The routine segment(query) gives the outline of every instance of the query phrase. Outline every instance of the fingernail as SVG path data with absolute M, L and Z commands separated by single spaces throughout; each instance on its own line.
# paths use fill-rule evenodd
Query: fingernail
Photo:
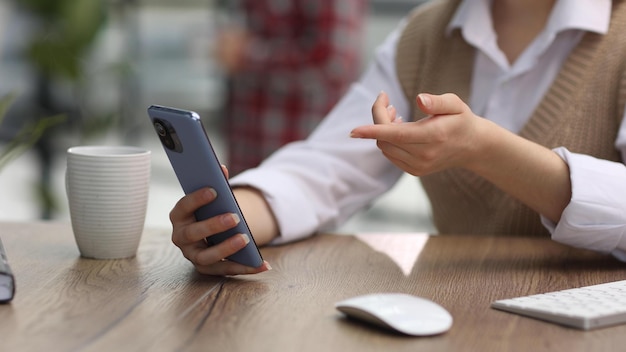
M 250 241 L 250 237 L 246 234 L 241 233 L 236 236 L 231 237 L 229 240 L 231 244 L 232 247 L 236 249 L 241 249 L 245 247 Z
M 389 105 L 388 107 L 387 105 L 387 111 L 390 112 L 394 109 L 394 106 L 393 105 Z
M 227 215 L 223 215 L 221 218 L 222 223 L 227 226 L 232 226 L 237 224 L 241 221 L 240 220 L 237 214 L 225 214 Z
M 361 134 L 357 133 L 358 132 L 351 131 L 350 133 L 350 137 L 353 138 L 360 138 L 362 137 Z
M 432 101 L 430 97 L 424 94 L 420 94 L 419 93 L 418 98 L 423 106 L 427 108 L 430 108 L 432 104 Z
M 268 271 L 271 270 L 272 270 L 272 268 L 270 264 L 266 261 L 264 261 L 266 267 Z
M 215 199 L 217 197 L 217 193 L 215 189 L 211 188 L 209 188 L 209 192 L 211 193 L 212 197 L 212 199 Z

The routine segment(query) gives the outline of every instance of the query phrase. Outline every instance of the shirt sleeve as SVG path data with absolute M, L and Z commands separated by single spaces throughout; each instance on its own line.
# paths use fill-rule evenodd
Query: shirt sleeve
M 622 261 L 626 261 L 626 166 L 622 163 L 599 159 L 586 155 L 572 153 L 564 148 L 558 148 L 554 151 L 563 158 L 569 166 L 572 189 L 572 199 L 564 211 L 559 222 L 555 224 L 542 216 L 542 222 L 551 233 L 553 240 L 576 247 L 593 250 L 604 253 L 610 253 Z M 622 154 L 626 154 L 626 148 L 621 147 Z
M 310 235 L 318 231 L 333 228 L 370 203 L 378 196 L 392 187 L 402 175 L 402 171 L 389 162 L 376 146 L 375 141 L 349 138 L 349 133 L 354 127 L 372 123 L 371 106 L 381 90 L 387 92 L 399 115 L 409 116 L 409 104 L 404 97 L 395 73 L 395 50 L 400 28 L 397 28 L 376 51 L 373 61 L 358 82 L 354 83 L 346 94 L 311 135 L 308 139 L 288 144 L 280 149 L 258 167 L 241 173 L 231 180 L 232 187 L 247 185 L 259 189 L 265 196 L 278 222 L 280 237 L 275 240 L 274 244 L 296 240 Z

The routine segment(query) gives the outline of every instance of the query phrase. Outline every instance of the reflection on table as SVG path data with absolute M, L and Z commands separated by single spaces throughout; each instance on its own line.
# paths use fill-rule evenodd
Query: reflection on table
M 258 275 L 235 277 L 210 277 L 198 275 L 192 266 L 171 243 L 169 230 L 146 229 L 136 258 L 131 259 L 102 261 L 80 258 L 68 223 L 37 223 L 0 223 L 0 233 L 17 280 L 17 293 L 13 303 L 0 306 L 0 350 L 5 351 L 194 351 L 198 350 L 233 351 L 455 351 L 537 351 L 548 350 L 591 351 L 618 350 L 626 344 L 626 325 L 584 332 L 491 309 L 490 303 L 497 299 L 624 279 L 624 265 L 610 257 L 561 245 L 546 238 L 407 234 L 334 235 L 322 234 L 288 245 L 262 248 L 262 254 L 274 269 Z M 455 323 L 448 332 L 434 337 L 418 338 L 403 336 L 346 319 L 333 306 L 337 300 L 372 292 L 402 292 L 424 297 L 439 303 L 452 314 Z

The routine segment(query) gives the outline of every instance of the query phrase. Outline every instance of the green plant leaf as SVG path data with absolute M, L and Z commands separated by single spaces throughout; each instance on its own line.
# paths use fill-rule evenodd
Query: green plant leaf
M 0 122 L 1 124 L 3 120 L 10 105 L 13 103 L 17 96 L 17 93 L 14 92 L 7 94 L 4 96 L 0 97 Z
M 0 170 L 37 142 L 48 129 L 65 121 L 66 117 L 65 115 L 56 115 L 37 120 L 35 123 L 24 126 L 17 134 L 14 138 L 10 140 L 0 154 Z M 0 98 L 0 122 L 2 121 L 9 107 L 16 98 L 16 93 L 11 93 Z
M 107 11 L 106 6 L 106 2 L 100 1 L 92 1 L 77 0 L 73 1 L 67 1 L 61 4 L 61 15 L 58 20 L 63 24 L 66 39 L 72 42 L 81 52 L 91 44 L 105 23 Z
M 18 2 L 34 13 L 39 19 L 39 29 L 28 45 L 28 55 L 32 63 L 39 69 L 49 76 L 58 76 L 67 77 L 73 80 L 80 78 L 82 69 L 82 61 L 107 20 L 107 3 L 102 1 L 82 0 L 19 0 Z
M 50 76 L 64 76 L 72 79 L 76 79 L 80 76 L 81 64 L 78 52 L 72 46 L 71 42 L 58 41 L 50 37 L 45 38 L 41 37 L 33 40 L 30 45 L 28 55 L 32 63 L 38 67 L 43 72 Z

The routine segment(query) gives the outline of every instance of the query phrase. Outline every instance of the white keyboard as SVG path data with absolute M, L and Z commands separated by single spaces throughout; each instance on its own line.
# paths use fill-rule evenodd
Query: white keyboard
M 585 330 L 619 324 L 626 323 L 626 280 L 582 287 L 558 291 L 493 301 L 491 307 L 497 309 Z

